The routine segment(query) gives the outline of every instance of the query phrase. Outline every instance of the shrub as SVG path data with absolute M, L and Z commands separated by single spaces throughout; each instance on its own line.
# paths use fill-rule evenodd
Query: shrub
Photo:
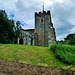
M 58 44 L 59 45 L 55 44 L 53 46 L 52 44 L 50 48 L 51 50 L 54 54 L 56 57 L 57 58 L 63 62 L 69 64 L 74 64 L 75 66 L 75 46 L 70 45 L 66 45 Z

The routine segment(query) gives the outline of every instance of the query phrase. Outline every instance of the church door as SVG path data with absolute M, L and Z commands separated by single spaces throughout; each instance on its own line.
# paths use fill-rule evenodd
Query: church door
M 19 42 L 19 44 L 23 44 L 23 39 L 21 38 Z

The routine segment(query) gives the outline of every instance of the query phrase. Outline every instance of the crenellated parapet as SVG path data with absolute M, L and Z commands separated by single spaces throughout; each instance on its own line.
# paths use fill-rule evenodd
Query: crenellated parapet
M 42 12 L 38 12 L 40 13 L 35 12 L 35 16 L 38 15 L 44 15 L 42 14 L 46 15 L 50 15 L 50 11 L 44 11 Z

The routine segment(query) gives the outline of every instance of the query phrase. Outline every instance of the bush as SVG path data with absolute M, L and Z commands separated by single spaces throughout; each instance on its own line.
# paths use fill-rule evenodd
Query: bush
M 63 62 L 69 64 L 74 64 L 75 66 L 75 46 L 70 45 L 66 45 L 58 44 L 59 45 L 55 44 L 53 46 L 52 44 L 50 48 L 51 50 L 54 54 L 56 57 L 57 58 Z

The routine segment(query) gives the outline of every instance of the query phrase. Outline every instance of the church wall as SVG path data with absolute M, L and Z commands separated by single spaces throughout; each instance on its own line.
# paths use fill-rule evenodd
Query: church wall
M 35 17 L 35 33 L 37 33 L 37 38 L 36 36 L 37 40 L 37 44 L 36 45 L 40 46 L 44 45 L 44 22 L 41 22 L 42 18 L 44 21 L 44 18 L 40 16 L 43 14 L 36 16 Z
M 34 29 L 30 30 L 21 30 L 21 33 L 18 39 L 17 43 L 20 44 L 20 39 L 23 39 L 23 45 L 34 45 L 33 41 Z

